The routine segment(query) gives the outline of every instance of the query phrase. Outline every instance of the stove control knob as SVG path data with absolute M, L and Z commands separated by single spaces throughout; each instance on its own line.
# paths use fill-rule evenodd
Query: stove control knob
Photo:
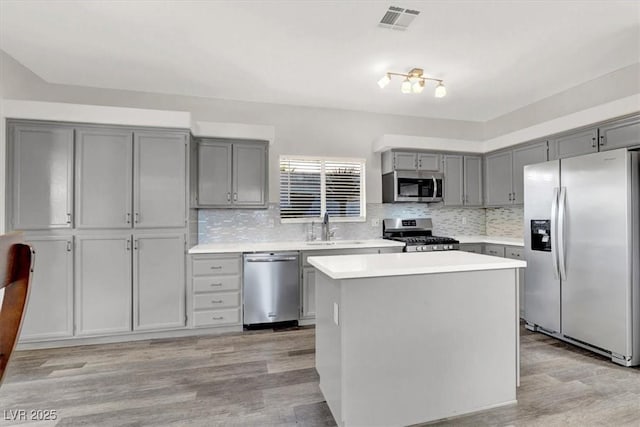
M 421 251 L 425 251 L 427 250 L 426 246 L 420 246 L 419 249 Z

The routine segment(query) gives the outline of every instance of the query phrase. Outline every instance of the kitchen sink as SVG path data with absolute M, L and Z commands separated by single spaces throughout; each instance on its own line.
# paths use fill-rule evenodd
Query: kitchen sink
M 321 241 L 317 242 L 308 242 L 305 244 L 312 246 L 329 246 L 334 245 L 337 243 L 334 241 Z
M 308 242 L 305 244 L 312 246 L 330 246 L 338 244 L 345 245 L 363 244 L 366 242 L 362 241 L 357 241 L 344 240 L 340 241 L 316 241 Z

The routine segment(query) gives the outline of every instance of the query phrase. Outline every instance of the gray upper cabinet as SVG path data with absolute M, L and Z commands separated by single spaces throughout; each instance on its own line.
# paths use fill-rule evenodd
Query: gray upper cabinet
M 550 142 L 550 151 L 549 156 L 550 160 L 560 159 L 570 157 L 596 152 L 598 151 L 597 138 L 597 129 L 591 129 L 580 132 L 562 136 Z
M 599 128 L 599 147 L 600 151 L 611 150 L 624 147 L 640 145 L 640 117 L 633 117 L 628 119 L 618 121 L 610 124 L 604 125 Z
M 35 237 L 27 239 L 27 243 L 33 246 L 36 253 L 36 266 L 30 286 L 28 302 L 20 336 L 21 341 L 30 341 L 71 337 L 73 333 L 73 266 L 72 236 L 58 236 L 56 237 Z
M 485 204 L 489 206 L 504 205 L 512 204 L 512 184 L 513 168 L 512 151 L 503 152 L 486 155 L 485 160 Z
M 182 133 L 140 131 L 134 133 L 134 196 L 133 200 L 134 228 L 165 228 L 172 227 L 181 228 L 186 226 L 187 186 L 186 162 L 187 150 L 187 135 Z
M 417 170 L 417 153 L 393 152 L 393 170 Z
M 548 145 L 547 141 L 531 144 L 513 150 L 513 187 L 511 199 L 514 204 L 524 204 L 524 166 L 526 165 L 544 162 L 548 160 Z
M 268 143 L 264 141 L 258 141 L 220 140 L 204 138 L 197 140 L 197 162 L 198 166 L 195 201 L 197 207 L 242 208 L 263 208 L 268 205 Z
M 241 206 L 262 206 L 265 204 L 267 173 L 267 168 L 266 145 L 262 144 L 253 144 L 233 143 L 233 204 Z
M 483 198 L 482 191 L 483 187 L 482 182 L 482 158 L 478 156 L 464 156 L 464 187 L 464 204 L 467 206 L 481 206 L 483 202 Z
M 197 181 L 197 203 L 200 205 L 230 205 L 232 197 L 232 146 L 227 143 L 205 142 L 200 142 L 197 147 L 198 153 L 197 157 L 199 178 Z
M 130 235 L 111 234 L 96 236 L 76 236 L 75 278 L 80 285 L 76 287 L 76 335 L 103 335 L 131 331 L 131 315 L 132 299 L 131 274 L 132 256 L 131 252 L 132 244 Z
M 130 228 L 132 220 L 132 178 L 133 132 L 125 130 L 101 128 L 76 129 L 76 173 L 75 224 L 77 228 Z
M 134 330 L 140 330 L 178 328 L 185 326 L 185 303 L 186 299 L 185 278 L 185 234 L 168 234 L 164 235 L 134 235 L 133 284 Z
M 440 171 L 441 169 L 440 154 L 424 153 L 417 153 L 417 170 L 422 171 Z
M 12 219 L 11 228 L 15 230 L 34 230 L 72 227 L 73 173 L 73 157 L 74 135 L 73 128 L 59 125 L 47 124 L 40 125 L 22 124 L 12 124 L 10 128 L 12 166 L 12 196 L 10 200 L 12 207 Z
M 459 155 L 445 155 L 443 160 L 444 166 L 444 189 L 443 200 L 445 205 L 450 206 L 460 206 L 464 204 L 464 167 L 463 156 Z

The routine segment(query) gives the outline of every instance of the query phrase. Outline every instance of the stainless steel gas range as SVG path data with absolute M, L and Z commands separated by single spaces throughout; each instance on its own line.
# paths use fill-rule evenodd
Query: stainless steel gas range
M 431 218 L 421 218 L 419 219 L 383 219 L 383 236 L 385 239 L 394 240 L 406 243 L 404 250 L 406 252 L 421 252 L 451 250 L 459 250 L 459 241 L 448 237 L 433 236 L 432 231 L 433 227 Z

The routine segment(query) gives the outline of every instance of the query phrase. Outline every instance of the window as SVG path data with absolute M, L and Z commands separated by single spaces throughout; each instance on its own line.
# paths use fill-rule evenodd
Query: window
M 309 222 L 321 219 L 325 211 L 329 213 L 332 221 L 364 221 L 366 217 L 365 198 L 365 159 L 318 158 L 293 156 L 280 156 L 280 216 L 282 222 Z

